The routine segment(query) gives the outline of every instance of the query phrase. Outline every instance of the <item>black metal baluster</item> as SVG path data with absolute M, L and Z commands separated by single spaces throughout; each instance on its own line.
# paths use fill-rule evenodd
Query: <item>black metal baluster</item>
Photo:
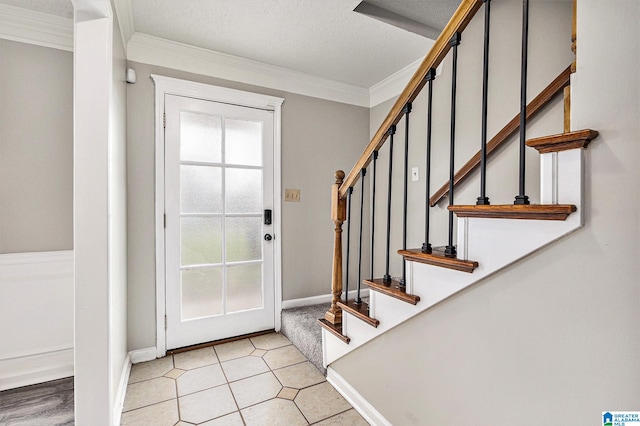
M 366 173 L 366 168 L 362 168 L 360 173 L 361 183 L 361 192 L 360 213 L 359 236 L 358 266 L 358 271 L 357 290 L 356 294 L 355 303 L 359 305 L 362 303 L 361 294 L 361 282 L 362 250 L 363 219 L 363 215 L 364 211 L 363 209 L 364 203 L 364 191 L 365 187 L 364 184 L 364 180 Z
M 489 199 L 486 195 L 486 154 L 487 132 L 487 120 L 488 98 L 488 81 L 489 59 L 490 20 L 490 8 L 491 0 L 483 0 L 485 8 L 484 39 L 484 52 L 483 75 L 482 121 L 481 152 L 480 192 L 480 195 L 477 199 L 476 205 L 490 205 Z
M 348 301 L 349 277 L 350 255 L 350 240 L 351 218 L 351 196 L 353 191 L 353 187 L 349 187 L 347 194 L 347 239 L 346 262 L 346 277 L 344 281 L 345 303 Z
M 432 253 L 432 248 L 429 235 L 430 227 L 430 179 L 431 157 L 431 146 L 432 124 L 432 108 L 433 88 L 433 84 L 436 74 L 436 70 L 431 67 L 425 78 L 428 82 L 428 94 L 427 117 L 427 135 L 426 158 L 426 164 L 425 168 L 426 172 L 426 199 L 425 222 L 425 239 L 422 245 L 421 251 L 428 254 Z
M 393 151 L 394 135 L 396 131 L 396 126 L 392 125 L 387 132 L 390 138 L 389 147 L 389 159 L 388 182 L 387 212 L 386 246 L 385 274 L 383 278 L 383 282 L 388 284 L 392 281 L 389 271 L 390 240 L 391 222 L 391 208 L 392 186 L 393 155 Z
M 525 155 L 526 143 L 526 120 L 527 88 L 527 70 L 528 48 L 528 26 L 529 0 L 523 0 L 522 36 L 521 65 L 521 88 L 520 111 L 520 143 L 519 166 L 519 193 L 515 198 L 514 205 L 525 205 L 530 204 L 529 198 L 525 193 L 525 163 L 526 159 Z
M 457 62 L 457 48 L 461 41 L 461 33 L 455 33 L 450 42 L 453 51 L 452 66 L 452 87 L 451 110 L 451 122 L 450 145 L 450 169 L 449 194 L 449 206 L 454 205 L 454 169 L 455 165 L 454 161 L 455 147 L 455 124 L 456 106 Z M 454 215 L 452 211 L 449 212 L 448 244 L 445 249 L 445 256 L 450 257 L 456 257 L 457 253 L 456 248 L 453 243 L 453 225 Z
M 402 249 L 407 250 L 407 216 L 408 212 L 407 209 L 408 187 L 408 159 L 409 137 L 409 118 L 412 108 L 412 103 L 407 103 L 402 111 L 405 115 L 405 134 L 404 167 L 404 183 L 403 206 L 403 242 Z M 406 261 L 403 257 L 402 262 L 402 277 L 400 281 L 399 286 L 403 288 L 406 287 Z
M 374 277 L 374 259 L 375 227 L 376 195 L 376 165 L 378 157 L 378 151 L 373 151 L 373 162 L 372 185 L 372 199 L 371 206 L 372 204 L 371 223 L 371 261 L 370 270 L 371 268 L 370 278 L 373 279 Z

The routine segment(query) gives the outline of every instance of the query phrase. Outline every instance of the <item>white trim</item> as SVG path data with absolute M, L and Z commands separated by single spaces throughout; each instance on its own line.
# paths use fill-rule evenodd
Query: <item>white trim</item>
M 62 250 L 60 251 L 36 252 L 0 254 L 0 266 L 34 264 L 74 262 L 74 250 Z
M 35 351 L 18 355 L 11 354 L 0 360 L 0 391 L 30 385 L 74 376 L 74 352 L 73 347 L 61 347 L 55 348 L 46 348 L 41 351 Z
M 145 348 L 137 350 L 129 351 L 129 358 L 132 364 L 136 364 L 149 361 L 156 359 L 157 349 L 156 347 L 148 347 L 150 348 Z
M 115 11 L 117 16 L 120 32 L 120 33 L 126 53 L 128 43 L 132 36 L 135 31 L 134 24 L 133 14 L 130 0 L 114 0 Z
M 416 71 L 424 59 L 425 58 L 420 58 L 405 67 L 372 86 L 369 90 L 369 94 L 370 100 L 369 107 L 374 107 L 400 94 Z
M 281 276 L 281 246 L 280 242 L 281 204 L 280 160 L 281 152 L 281 110 L 284 98 L 276 97 L 173 78 L 153 74 L 149 77 L 154 81 L 155 87 L 155 194 L 156 264 L 156 357 L 160 358 L 166 354 L 166 345 L 165 316 L 166 312 L 165 251 L 164 207 L 165 203 L 164 129 L 163 122 L 165 95 L 169 94 L 194 97 L 200 99 L 274 111 L 274 198 L 277 197 L 278 201 L 274 200 L 273 219 L 275 225 L 274 252 L 274 282 L 275 290 L 274 310 L 276 331 L 280 329 L 282 283 Z
M 113 411 L 113 425 L 120 425 L 120 422 L 124 404 L 128 382 L 132 364 L 130 358 L 130 354 L 127 354 L 124 362 L 123 369 L 121 373 L 120 381 L 114 402 Z
M 326 379 L 353 407 L 367 422 L 373 425 L 378 425 L 391 426 L 391 423 L 378 411 L 340 375 L 331 367 L 328 366 Z
M 128 44 L 127 51 L 128 60 L 180 70 L 284 91 L 365 107 L 369 107 L 369 92 L 367 88 L 356 86 L 295 71 L 201 48 L 156 37 L 141 33 L 135 32 Z
M 289 309 L 293 308 L 313 305 L 326 303 L 330 303 L 332 299 L 332 294 L 325 294 L 321 295 L 303 298 L 293 299 L 282 301 L 282 309 Z M 369 297 L 369 289 L 361 289 L 361 297 Z M 357 290 L 353 290 L 349 292 L 349 298 L 355 298 Z
M 68 51 L 73 51 L 73 19 L 4 4 L 0 4 L 0 38 L 15 41 L 63 50 Z

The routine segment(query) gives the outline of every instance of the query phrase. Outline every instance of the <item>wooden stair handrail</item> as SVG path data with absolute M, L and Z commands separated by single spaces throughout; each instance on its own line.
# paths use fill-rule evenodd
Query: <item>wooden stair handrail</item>
M 407 103 L 414 101 L 426 83 L 425 78 L 430 69 L 438 67 L 450 49 L 450 41 L 454 34 L 463 31 L 479 9 L 483 3 L 483 0 L 462 0 L 460 5 L 411 79 L 399 97 L 376 133 L 373 137 L 340 187 L 339 196 L 345 198 L 349 187 L 353 187 L 358 180 L 361 169 L 366 168 L 371 160 L 372 153 L 382 146 L 388 137 L 387 132 L 392 125 L 396 125 L 403 116 L 402 110 Z
M 571 66 L 564 70 L 537 96 L 527 105 L 527 119 L 533 117 L 557 95 L 563 92 L 563 89 L 570 84 Z M 486 150 L 487 156 L 491 153 L 504 144 L 513 134 L 519 130 L 520 113 L 519 113 L 510 121 L 487 143 Z M 464 164 L 454 176 L 454 186 L 457 185 L 471 174 L 480 164 L 481 154 L 479 150 L 468 162 Z M 433 194 L 428 202 L 432 208 L 449 193 L 449 180 L 447 180 L 438 191 Z

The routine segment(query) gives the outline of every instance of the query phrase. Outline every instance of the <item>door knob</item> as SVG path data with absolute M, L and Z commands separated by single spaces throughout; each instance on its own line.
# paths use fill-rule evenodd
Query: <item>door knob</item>
M 271 241 L 273 238 L 271 234 L 265 234 L 264 236 L 264 240 L 267 241 Z

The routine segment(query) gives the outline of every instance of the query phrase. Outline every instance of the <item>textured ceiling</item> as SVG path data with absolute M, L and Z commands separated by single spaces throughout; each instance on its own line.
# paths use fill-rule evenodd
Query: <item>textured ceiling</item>
M 135 31 L 191 45 L 354 85 L 368 88 L 424 56 L 432 45 L 432 40 L 423 36 L 434 33 L 412 32 L 353 11 L 361 0 L 128 0 L 131 6 Z M 406 17 L 414 24 L 418 23 L 441 29 L 446 23 L 461 0 L 366 0 L 376 7 L 387 10 L 397 17 Z M 0 0 L 3 3 L 67 17 L 73 17 L 72 0 Z

